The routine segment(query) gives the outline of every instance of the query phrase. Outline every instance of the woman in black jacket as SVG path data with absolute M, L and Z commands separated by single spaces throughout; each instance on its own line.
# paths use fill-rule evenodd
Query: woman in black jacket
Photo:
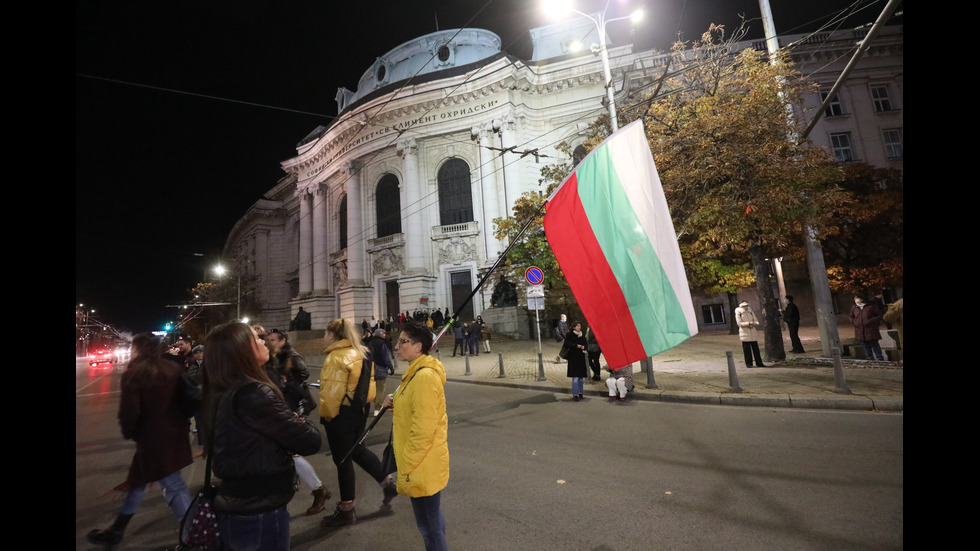
M 570 325 L 571 330 L 565 335 L 563 347 L 566 351 L 566 357 L 568 364 L 566 375 L 572 379 L 572 394 L 574 402 L 583 399 L 584 385 L 584 378 L 588 376 L 588 369 L 586 365 L 586 357 L 587 341 L 582 331 L 582 325 L 578 322 L 572 322 Z
M 269 351 L 260 337 L 246 324 L 234 322 L 216 327 L 207 338 L 204 386 L 206 405 L 205 430 L 209 431 L 205 451 L 212 456 L 214 474 L 222 481 L 214 502 L 222 542 L 226 550 L 259 549 L 266 551 L 288 551 L 290 544 L 288 503 L 296 491 L 296 472 L 291 454 L 312 455 L 319 451 L 322 439 L 316 426 L 289 409 L 278 386 L 270 380 L 263 366 L 269 360 Z

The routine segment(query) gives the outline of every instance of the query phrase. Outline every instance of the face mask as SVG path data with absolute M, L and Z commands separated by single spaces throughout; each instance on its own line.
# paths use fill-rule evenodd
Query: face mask
M 860 305 L 864 303 L 863 300 L 857 299 L 854 300 L 855 304 Z

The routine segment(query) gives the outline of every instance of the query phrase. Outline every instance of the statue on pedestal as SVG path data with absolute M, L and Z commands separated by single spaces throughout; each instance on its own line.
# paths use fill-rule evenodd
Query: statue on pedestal
M 491 307 L 509 307 L 518 305 L 518 300 L 516 290 L 516 285 L 506 280 L 504 275 L 501 275 L 499 280 L 494 289 L 491 299 Z

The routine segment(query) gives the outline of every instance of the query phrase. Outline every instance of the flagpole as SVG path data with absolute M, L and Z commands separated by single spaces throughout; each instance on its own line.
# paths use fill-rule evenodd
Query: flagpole
M 470 293 L 447 321 L 440 331 L 435 337 L 432 346 L 434 347 L 457 318 L 461 312 L 472 299 L 475 294 L 480 290 L 490 276 L 514 246 L 526 232 L 537 215 L 540 211 L 540 208 L 536 213 L 532 214 L 514 239 L 509 243 L 507 247 L 498 257 L 494 263 Z

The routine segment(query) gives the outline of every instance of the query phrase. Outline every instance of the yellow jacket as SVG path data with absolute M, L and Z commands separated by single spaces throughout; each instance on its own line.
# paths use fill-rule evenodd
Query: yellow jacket
M 434 495 L 448 485 L 449 475 L 448 422 L 444 389 L 446 378 L 444 367 L 435 357 L 424 354 L 410 364 L 393 399 L 393 427 L 392 432 L 394 452 L 397 464 L 397 492 L 411 497 L 424 497 Z
M 327 355 L 320 376 L 320 397 L 319 412 L 322 419 L 329 421 L 339 414 L 341 405 L 351 404 L 345 397 L 352 399 L 360 376 L 363 358 L 359 350 L 355 349 L 348 340 L 343 339 L 328 346 L 323 352 Z M 367 402 L 374 401 L 376 393 L 375 382 L 372 371 Z

